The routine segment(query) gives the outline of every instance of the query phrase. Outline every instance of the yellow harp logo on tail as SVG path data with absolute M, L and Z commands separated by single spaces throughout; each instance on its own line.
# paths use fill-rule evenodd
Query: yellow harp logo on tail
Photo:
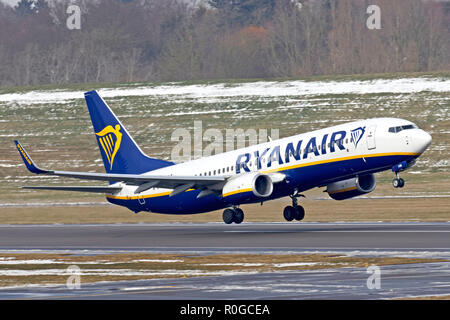
M 122 133 L 120 131 L 121 127 L 117 124 L 114 129 L 111 125 L 106 127 L 102 130 L 96 134 L 103 149 L 110 165 L 110 169 L 112 170 L 113 162 L 116 155 L 120 147 L 122 137 Z

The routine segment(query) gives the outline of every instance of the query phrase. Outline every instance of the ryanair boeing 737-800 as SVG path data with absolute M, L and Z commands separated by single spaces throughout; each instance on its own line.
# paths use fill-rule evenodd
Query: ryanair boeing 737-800
M 432 141 L 431 136 L 410 121 L 393 118 L 379 118 L 352 122 L 276 140 L 179 164 L 152 158 L 145 155 L 116 116 L 95 90 L 84 94 L 105 168 L 106 173 L 71 172 L 41 169 L 36 165 L 20 143 L 14 141 L 26 166 L 31 173 L 82 179 L 109 181 L 109 186 L 27 186 L 23 188 L 105 193 L 110 203 L 126 207 L 135 212 L 145 211 L 168 214 L 193 214 L 222 209 L 224 223 L 241 223 L 245 216 L 239 205 L 249 203 L 262 203 L 266 201 L 289 196 L 293 204 L 284 208 L 283 215 L 286 220 L 302 220 L 305 213 L 303 207 L 298 204 L 297 199 L 303 191 L 317 187 L 325 187 L 331 199 L 342 200 L 374 191 L 376 184 L 375 173 L 391 169 L 396 174 L 392 184 L 397 189 L 404 186 L 404 181 L 398 174 L 414 164 L 416 159 L 425 151 Z

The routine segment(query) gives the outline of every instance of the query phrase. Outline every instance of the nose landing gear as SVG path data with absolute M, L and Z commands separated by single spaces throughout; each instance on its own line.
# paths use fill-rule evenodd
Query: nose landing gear
M 392 182 L 394 188 L 403 188 L 405 184 L 405 180 L 399 177 L 399 172 L 401 172 L 409 168 L 415 164 L 415 160 L 412 160 L 408 161 L 403 161 L 397 164 L 392 167 L 392 171 L 395 173 L 396 177 Z
M 283 215 L 286 221 L 291 221 L 295 220 L 300 221 L 304 219 L 305 215 L 305 211 L 303 207 L 299 205 L 298 206 L 298 202 L 297 198 L 300 197 L 304 197 L 306 196 L 299 194 L 296 190 L 293 195 L 289 195 L 292 200 L 292 206 L 286 206 L 283 211 Z
M 392 182 L 394 188 L 403 188 L 405 184 L 405 180 L 399 177 L 399 173 L 397 172 L 395 172 L 396 176 L 395 180 L 394 178 Z

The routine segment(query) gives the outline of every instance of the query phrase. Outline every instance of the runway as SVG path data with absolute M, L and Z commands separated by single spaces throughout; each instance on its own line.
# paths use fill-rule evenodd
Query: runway
M 381 266 L 381 288 L 373 290 L 368 288 L 367 281 L 369 275 L 366 268 L 349 267 L 330 269 L 239 274 L 171 279 L 160 279 L 83 284 L 80 290 L 72 290 L 64 286 L 8 288 L 0 289 L 0 299 L 197 299 L 201 300 L 214 299 L 384 299 L 417 296 L 433 296 L 450 295 L 450 223 L 244 223 L 240 225 L 228 225 L 216 223 L 190 224 L 121 224 L 99 225 L 0 225 L 0 252 L 66 252 L 83 255 L 117 252 L 140 252 L 213 254 L 222 253 L 337 253 L 350 256 L 376 256 L 430 258 L 441 258 L 444 262 Z
M 122 224 L 100 225 L 0 225 L 0 249 L 7 250 L 92 250 L 169 251 L 266 251 L 292 250 L 296 251 L 309 250 L 437 250 L 450 251 L 450 223 L 244 223 L 240 225 L 227 225 L 220 223 L 203 223 L 201 224 Z
M 93 284 L 82 284 L 80 289 L 74 290 L 64 286 L 0 289 L 0 299 L 103 299 L 138 300 L 143 299 L 160 300 L 226 300 L 231 299 L 248 300 L 280 299 L 284 300 L 317 299 L 362 300 L 373 299 L 393 299 L 397 298 L 450 295 L 450 263 L 434 263 L 386 266 L 381 267 L 380 287 L 369 289 L 367 284 L 368 275 L 365 268 L 344 268 L 328 270 L 314 271 L 267 273 L 263 273 L 214 277 L 197 277 L 182 279 L 164 279 L 112 282 L 104 282 Z

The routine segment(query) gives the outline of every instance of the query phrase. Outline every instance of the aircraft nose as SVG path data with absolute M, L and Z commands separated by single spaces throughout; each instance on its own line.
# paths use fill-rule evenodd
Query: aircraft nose
M 417 143 L 417 145 L 420 150 L 420 152 L 423 152 L 428 148 L 432 141 L 432 139 L 431 135 L 427 132 L 423 130 L 419 130 L 417 133 L 416 137 L 414 139 Z

